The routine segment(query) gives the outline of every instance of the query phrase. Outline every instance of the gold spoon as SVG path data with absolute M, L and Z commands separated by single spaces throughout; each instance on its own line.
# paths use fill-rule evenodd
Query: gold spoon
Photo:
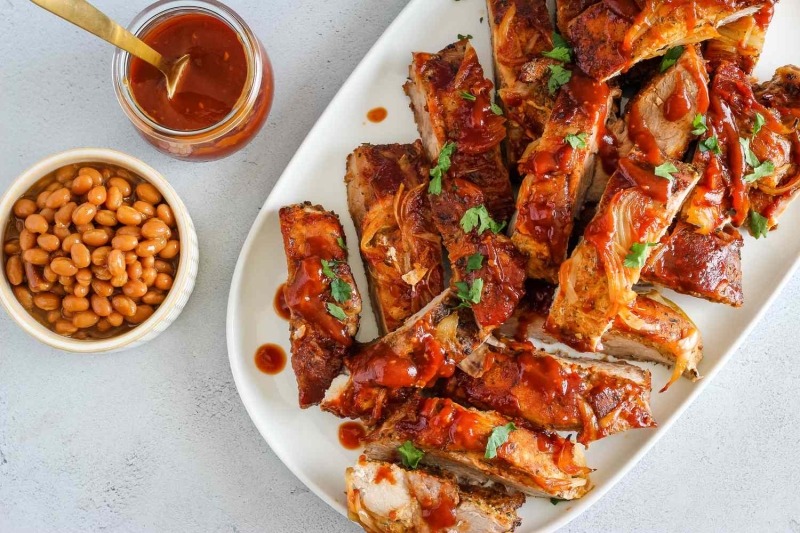
M 101 12 L 85 0 L 30 0 L 35 4 L 141 59 L 158 69 L 165 76 L 168 98 L 173 98 L 180 79 L 189 63 L 190 55 L 186 54 L 175 60 L 166 59 L 152 48 Z

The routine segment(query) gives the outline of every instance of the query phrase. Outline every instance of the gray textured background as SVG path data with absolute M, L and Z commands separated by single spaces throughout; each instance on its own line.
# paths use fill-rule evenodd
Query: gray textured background
M 119 109 L 110 82 L 111 47 L 21 0 L 3 0 L 0 21 L 0 189 L 5 189 L 16 175 L 39 159 L 60 150 L 88 145 L 121 149 L 153 165 L 169 178 L 193 215 L 201 245 L 201 264 L 196 290 L 182 316 L 157 340 L 134 352 L 102 356 L 72 356 L 49 349 L 23 334 L 4 313 L 0 313 L 0 532 L 37 531 L 345 532 L 358 530 L 307 490 L 276 458 L 251 423 L 237 395 L 228 364 L 225 339 L 225 314 L 229 284 L 238 252 L 259 209 L 290 157 L 349 73 L 399 11 L 405 1 L 334 0 L 229 1 L 261 38 L 273 61 L 278 87 L 268 125 L 247 149 L 223 161 L 198 166 L 161 156 L 139 139 Z M 800 371 L 795 348 L 799 340 L 800 278 L 796 276 L 753 334 L 707 390 L 633 471 L 594 507 L 570 525 L 569 531 L 800 531 L 800 466 L 796 452 L 800 439 Z M 96 4 L 117 20 L 127 22 L 146 4 L 140 1 L 96 0 Z

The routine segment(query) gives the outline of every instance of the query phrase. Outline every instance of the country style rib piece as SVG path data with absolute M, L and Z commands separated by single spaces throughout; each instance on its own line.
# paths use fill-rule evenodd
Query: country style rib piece
M 489 92 L 493 84 L 485 79 L 475 51 L 467 40 L 463 40 L 449 46 L 437 54 L 414 53 L 408 80 L 404 88 L 410 99 L 422 140 L 431 161 L 437 161 L 429 189 L 434 221 L 441 234 L 451 262 L 455 284 L 470 306 L 481 329 L 497 327 L 510 316 L 521 296 L 524 279 L 524 259 L 508 238 L 499 233 L 513 212 L 514 204 L 508 173 L 502 162 L 499 145 L 505 135 L 504 118 L 492 112 Z
M 427 195 L 429 166 L 422 152 L 421 141 L 411 144 L 373 145 L 365 144 L 356 149 L 348 158 L 346 179 L 349 210 L 358 232 L 360 252 L 366 267 L 372 300 L 381 334 L 385 334 L 397 328 L 409 317 L 421 309 L 444 289 L 444 279 L 442 266 L 441 239 L 433 223 Z
M 683 0 L 666 2 L 662 0 L 605 0 L 587 8 L 569 23 L 568 32 L 569 40 L 573 44 L 578 66 L 589 75 L 600 80 L 606 80 L 629 68 L 637 62 L 664 54 L 671 47 L 696 43 L 718 36 L 716 28 L 757 12 L 765 5 L 774 4 L 774 0 Z
M 556 20 L 559 31 L 563 36 L 568 36 L 568 32 L 569 24 L 585 10 L 592 5 L 598 3 L 603 0 L 556 0 Z
M 635 428 L 654 427 L 656 424 L 651 415 L 649 403 L 651 384 L 649 371 L 626 363 L 614 363 L 585 358 L 565 358 L 537 350 L 530 344 L 503 340 L 509 350 L 492 350 L 493 360 L 489 369 L 481 378 L 477 379 L 459 371 L 447 381 L 446 396 L 461 403 L 483 409 L 493 409 L 506 416 L 524 419 L 543 429 L 562 431 L 578 431 L 578 441 L 584 445 L 612 434 Z
M 424 398 L 417 396 L 410 399 L 407 403 L 367 437 L 365 454 L 371 460 L 390 461 L 398 457 L 397 449 L 407 441 L 425 453 L 420 463 L 445 468 L 462 478 L 481 483 L 491 480 L 536 497 L 553 497 L 570 500 L 582 497 L 591 488 L 587 473 L 591 470 L 585 466 L 582 448 L 554 433 L 524 428 L 521 422 L 517 423 L 518 429 L 510 431 L 506 440 L 493 438 L 496 448 L 489 446 L 489 440 L 495 429 L 507 426 L 511 421 L 495 412 L 475 410 L 461 406 L 448 399 L 436 398 Z
M 546 105 L 537 105 L 537 94 L 544 93 L 549 97 L 545 84 L 537 86 L 529 85 L 520 78 L 529 61 L 541 59 L 541 53 L 553 49 L 551 34 L 553 30 L 545 0 L 487 0 L 488 20 L 490 27 L 496 85 L 502 108 L 506 117 L 507 137 L 504 143 L 505 155 L 512 174 L 516 174 L 516 165 L 529 143 L 541 135 L 543 124 L 550 112 Z
M 347 262 L 347 251 L 343 246 L 345 235 L 337 215 L 306 202 L 282 207 L 279 214 L 288 270 L 288 276 L 284 296 L 290 311 L 291 362 L 298 383 L 300 407 L 305 408 L 320 402 L 332 381 L 340 372 L 344 355 L 352 344 L 358 328 L 361 298 Z
M 618 315 L 602 338 L 604 354 L 624 359 L 657 363 L 673 368 L 672 378 L 661 390 L 664 391 L 682 375 L 693 381 L 699 379 L 698 365 L 702 358 L 702 341 L 699 330 L 685 313 L 672 302 L 664 298 L 656 291 L 650 291 L 636 296 L 628 314 Z M 523 342 L 533 339 L 549 345 L 557 340 L 543 329 L 557 287 L 543 282 L 530 280 L 526 286 L 526 295 L 512 317 L 501 329 L 502 334 Z
M 477 327 L 472 311 L 459 305 L 460 301 L 453 289 L 447 289 L 398 329 L 370 343 L 357 346 L 345 361 L 348 374 L 336 380 L 326 394 L 321 408 L 343 418 L 359 418 L 370 424 L 382 419 L 386 414 L 385 407 L 408 395 L 411 388 L 426 388 L 432 386 L 438 378 L 452 376 L 456 366 L 466 357 L 481 346 L 491 331 L 482 331 Z
M 455 476 L 434 468 L 407 470 L 395 464 L 368 460 L 362 455 L 354 467 L 348 468 L 345 475 L 347 498 L 348 517 L 371 533 L 396 533 L 405 532 L 434 533 L 442 531 L 456 531 L 460 533 L 500 533 L 513 532 L 521 522 L 516 511 L 526 500 L 522 493 L 509 494 L 504 488 L 496 485 L 488 488 L 470 485 L 459 485 Z
M 639 280 L 640 272 L 648 253 L 649 243 L 658 242 L 670 226 L 687 194 L 700 178 L 693 168 L 676 160 L 663 159 L 662 163 L 656 168 L 641 151 L 636 149 L 620 161 L 618 170 L 611 178 L 596 214 L 584 233 L 584 237 L 559 271 L 559 286 L 546 323 L 546 330 L 566 344 L 583 351 L 599 351 L 603 349 L 602 337 L 612 324 L 618 313 L 628 314 L 636 296 L 631 287 Z
M 742 18 L 718 28 L 719 36 L 706 42 L 704 55 L 713 69 L 725 62 L 735 63 L 745 74 L 752 75 L 762 52 L 765 41 L 767 30 L 774 14 L 774 3 L 766 3 L 757 13 Z
M 604 126 L 611 101 L 611 92 L 607 84 L 594 81 L 575 69 L 569 81 L 559 91 L 552 113 L 541 138 L 519 164 L 519 171 L 525 175 L 517 200 L 517 217 L 513 228 L 512 241 L 527 257 L 526 273 L 530 277 L 556 281 L 560 264 L 566 259 L 568 242 L 573 229 L 573 221 L 577 217 L 593 175 L 595 155 L 598 149 L 598 139 Z

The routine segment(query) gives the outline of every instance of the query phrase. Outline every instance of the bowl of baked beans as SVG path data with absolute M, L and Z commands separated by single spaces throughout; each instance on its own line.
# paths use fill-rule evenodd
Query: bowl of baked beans
M 106 149 L 85 148 L 59 153 L 39 162 L 16 179 L 0 200 L 3 275 L 0 284 L 0 302 L 22 329 L 44 343 L 65 351 L 85 353 L 105 352 L 131 348 L 154 338 L 168 327 L 182 311 L 194 287 L 199 257 L 196 233 L 190 216 L 183 203 L 165 178 L 150 166 L 124 153 Z

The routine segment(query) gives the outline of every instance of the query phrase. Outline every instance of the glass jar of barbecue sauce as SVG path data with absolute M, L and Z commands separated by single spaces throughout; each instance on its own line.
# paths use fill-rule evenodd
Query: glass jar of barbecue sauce
M 226 157 L 247 145 L 257 134 L 265 122 L 272 103 L 274 87 L 271 64 L 262 44 L 243 20 L 229 8 L 213 0 L 162 0 L 151 5 L 134 18 L 128 29 L 168 59 L 175 59 L 187 53 L 191 58 L 172 99 L 167 98 L 165 79 L 157 69 L 117 48 L 113 60 L 112 71 L 115 91 L 121 107 L 142 137 L 159 150 L 176 158 L 192 161 L 206 161 Z

